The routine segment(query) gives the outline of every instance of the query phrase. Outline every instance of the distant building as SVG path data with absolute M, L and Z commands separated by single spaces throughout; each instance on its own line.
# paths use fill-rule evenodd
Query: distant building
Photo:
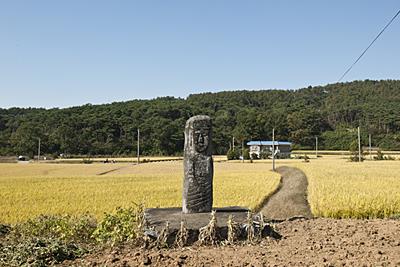
M 257 155 L 258 158 L 261 158 L 263 154 L 270 155 L 272 155 L 273 142 L 271 141 L 250 141 L 246 144 L 249 146 L 249 152 L 251 157 L 253 157 L 253 155 Z M 291 152 L 291 147 L 292 143 L 291 142 L 281 141 L 275 141 L 274 144 L 275 154 L 277 158 L 290 158 Z
M 19 157 L 18 155 L 18 161 L 26 161 L 27 159 L 27 157 L 25 156 L 20 155 Z

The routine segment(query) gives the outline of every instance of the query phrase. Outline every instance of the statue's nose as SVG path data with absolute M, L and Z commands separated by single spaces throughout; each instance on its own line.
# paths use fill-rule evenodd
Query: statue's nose
M 203 140 L 203 135 L 201 133 L 199 136 L 199 142 L 201 142 L 202 144 Z

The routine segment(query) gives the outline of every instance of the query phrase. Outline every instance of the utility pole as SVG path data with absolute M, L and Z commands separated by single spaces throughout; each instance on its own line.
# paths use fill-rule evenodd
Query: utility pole
M 317 159 L 318 157 L 318 138 L 316 135 L 315 140 L 315 146 L 316 152 L 315 150 L 316 156 Z
M 272 168 L 274 172 L 275 170 L 275 146 L 274 148 L 275 144 L 275 132 L 273 127 L 272 136 Z
M 369 134 L 369 154 L 370 160 L 372 160 L 371 147 L 371 134 Z
M 360 131 L 360 127 L 358 127 L 358 143 L 359 157 L 359 162 L 361 162 L 361 146 Z
M 242 159 L 242 163 L 244 163 L 244 140 L 242 140 L 242 148 L 241 153 Z
M 235 138 L 233 135 L 232 140 L 232 150 L 235 150 Z
M 140 131 L 141 130 L 137 129 L 137 164 L 140 164 Z
M 38 138 L 38 159 L 37 159 L 39 163 L 40 159 L 40 154 L 41 140 L 42 139 Z

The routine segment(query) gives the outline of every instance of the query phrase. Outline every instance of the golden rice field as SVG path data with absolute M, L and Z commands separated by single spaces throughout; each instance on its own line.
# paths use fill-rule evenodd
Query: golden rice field
M 400 216 L 400 161 L 366 161 L 361 163 L 355 162 L 350 162 L 340 157 L 324 156 L 324 158 L 313 159 L 308 163 L 302 163 L 296 162 L 289 165 L 300 168 L 307 175 L 309 183 L 308 190 L 308 198 L 313 214 L 317 216 L 341 218 L 367 218 Z
M 110 164 L 47 164 L 43 163 L 17 164 L 0 164 L 0 223 L 12 223 L 25 220 L 40 214 L 58 213 L 77 214 L 88 212 L 101 218 L 104 212 L 110 212 L 119 206 L 127 206 L 136 203 L 143 203 L 148 207 L 168 207 L 181 205 L 181 192 L 183 171 L 181 161 L 140 164 L 139 166 L 126 163 Z M 300 160 L 277 160 L 277 166 L 292 166 L 302 169 L 309 179 L 308 197 L 314 216 L 345 218 L 387 217 L 400 215 L 400 161 L 366 161 L 362 163 L 349 162 L 342 156 L 337 155 L 311 159 L 309 163 L 305 163 Z M 237 162 L 216 162 L 214 180 L 214 206 L 240 205 L 254 208 L 269 194 L 275 189 L 279 182 L 279 175 L 270 171 L 271 161 L 260 161 L 242 163 Z
M 313 215 L 320 217 L 347 218 L 375 218 L 400 217 L 400 164 L 399 157 L 394 161 L 379 161 L 367 160 L 361 163 L 348 161 L 348 156 L 342 155 L 325 155 L 321 158 L 316 158 L 310 154 L 310 162 L 306 163 L 301 160 L 289 159 L 276 161 L 276 166 L 290 166 L 299 168 L 307 175 L 309 184 L 308 187 L 308 199 Z M 271 164 L 271 160 L 263 160 L 261 161 L 253 161 L 255 165 Z M 236 164 L 242 164 L 238 160 Z
M 182 179 L 183 175 L 182 162 L 174 161 L 172 162 L 162 162 L 134 165 L 125 163 L 111 164 L 47 164 L 43 163 L 15 164 L 0 164 L 0 223 L 13 223 L 25 220 L 41 214 L 79 214 L 88 212 L 101 218 L 104 212 L 112 212 L 117 206 L 128 206 L 134 203 L 144 203 L 146 207 L 172 207 L 181 206 Z M 263 200 L 265 196 L 275 189 L 279 182 L 279 175 L 270 171 L 270 166 L 265 164 L 261 165 L 249 164 L 244 168 L 241 164 L 217 162 L 215 166 L 214 184 L 214 206 L 230 206 L 234 205 L 247 206 L 253 208 Z

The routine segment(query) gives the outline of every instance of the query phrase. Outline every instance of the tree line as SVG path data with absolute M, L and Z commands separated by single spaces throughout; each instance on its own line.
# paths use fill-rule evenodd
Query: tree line
M 62 109 L 24 108 L 0 109 L 0 155 L 17 155 L 22 154 L 32 156 L 37 152 L 38 139 L 41 138 L 41 150 L 43 154 L 56 155 L 63 153 L 67 155 L 136 155 L 137 128 L 141 133 L 141 153 L 145 155 L 182 155 L 184 138 L 183 131 L 186 120 L 193 115 L 204 114 L 209 115 L 213 121 L 213 145 L 215 154 L 225 154 L 231 146 L 232 136 L 237 141 L 237 145 L 250 140 L 271 140 L 272 128 L 275 128 L 276 139 L 294 142 L 294 148 L 303 149 L 313 149 L 315 137 L 319 138 L 319 149 L 348 150 L 351 143 L 357 136 L 356 127 L 361 126 L 363 144 L 368 144 L 368 134 L 372 135 L 373 146 L 378 146 L 382 149 L 400 150 L 400 80 L 384 80 L 378 81 L 364 80 L 291 90 L 229 91 L 214 93 L 191 94 L 187 98 L 163 97 L 150 100 L 136 100 L 100 105 L 86 105 Z

